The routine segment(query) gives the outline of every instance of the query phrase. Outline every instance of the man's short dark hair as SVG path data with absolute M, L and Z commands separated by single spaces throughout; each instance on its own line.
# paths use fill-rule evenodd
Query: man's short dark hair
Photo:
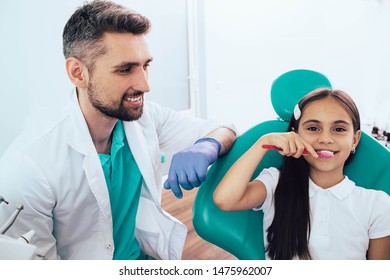
M 109 1 L 95 0 L 78 8 L 69 19 L 64 28 L 63 33 L 63 52 L 66 59 L 70 57 L 75 57 L 87 65 L 89 71 L 92 71 L 95 59 L 106 52 L 105 48 L 101 43 L 105 33 L 131 33 L 135 35 L 145 34 L 149 31 L 151 24 L 147 18 L 134 11 L 123 6 Z

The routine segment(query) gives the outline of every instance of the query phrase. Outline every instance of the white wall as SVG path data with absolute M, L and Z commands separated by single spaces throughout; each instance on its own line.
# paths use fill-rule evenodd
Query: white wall
M 77 1 L 68 1 L 68 5 L 59 5 L 57 1 L 31 1 L 17 0 L 15 1 L 2 1 L 0 5 L 0 36 L 1 40 L 0 49 L 0 82 L 1 86 L 0 93 L 1 98 L 0 121 L 1 136 L 0 141 L 0 156 L 12 139 L 21 131 L 24 122 L 31 111 L 37 110 L 41 106 L 47 106 L 51 104 L 61 104 L 65 98 L 65 92 L 69 91 L 71 87 L 67 79 L 64 67 L 64 60 L 62 56 L 62 27 L 71 13 Z
M 187 36 L 187 0 L 121 0 L 115 1 L 131 8 L 149 18 L 152 24 L 151 30 L 147 37 L 148 37 L 150 51 L 154 58 L 149 71 L 150 71 L 149 79 L 151 87 L 151 92 L 147 94 L 147 98 L 163 105 L 171 107 L 178 110 L 185 110 L 190 108 L 189 83 L 188 47 Z
M 352 95 L 360 108 L 363 121 L 370 124 L 376 122 L 385 129 L 390 130 L 390 86 L 388 82 L 390 75 L 390 38 L 388 30 L 390 23 L 390 0 L 199 0 L 200 16 L 199 22 L 200 62 L 204 64 L 200 67 L 201 116 L 235 123 L 241 132 L 260 122 L 275 117 L 269 97 L 269 92 L 272 81 L 283 72 L 298 68 L 306 68 L 319 71 L 328 76 L 335 88 L 343 89 Z M 21 130 L 23 122 L 28 118 L 30 111 L 37 111 L 44 106 L 57 106 L 64 102 L 66 94 L 72 87 L 65 73 L 62 51 L 62 30 L 68 18 L 84 0 L 16 0 L 0 2 L 0 98 L 0 155 Z M 118 1 L 146 15 L 152 20 L 153 28 L 149 36 L 151 52 L 155 56 L 150 75 L 152 90 L 149 96 L 159 102 L 180 109 L 188 105 L 187 97 L 181 98 L 188 90 L 188 81 L 186 17 L 186 5 L 184 0 L 122 0 Z
M 281 74 L 289 70 L 305 68 L 322 72 L 330 79 L 334 87 L 348 92 L 355 100 L 361 112 L 363 122 L 376 122 L 390 129 L 390 56 L 390 38 L 388 29 L 390 25 L 390 1 L 386 0 L 217 0 L 204 0 L 205 53 L 207 116 L 213 119 L 222 119 L 236 123 L 241 132 L 260 122 L 277 117 L 271 105 L 269 94 L 272 81 Z

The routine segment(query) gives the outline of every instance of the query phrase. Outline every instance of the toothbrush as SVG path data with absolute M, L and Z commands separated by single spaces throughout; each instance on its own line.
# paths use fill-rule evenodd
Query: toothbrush
M 323 150 L 321 151 L 317 151 L 318 156 L 321 158 L 333 158 L 334 156 L 334 155 L 331 151 Z M 262 147 L 263 148 L 267 149 L 272 150 L 282 151 L 282 149 L 276 146 L 272 145 L 263 144 Z M 302 154 L 305 155 L 309 154 L 309 153 L 305 148 Z

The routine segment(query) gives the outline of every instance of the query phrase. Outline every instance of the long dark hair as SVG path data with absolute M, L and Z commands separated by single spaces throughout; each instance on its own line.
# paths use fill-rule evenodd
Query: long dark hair
M 286 260 L 295 258 L 304 259 L 312 259 L 308 247 L 308 243 L 311 228 L 310 215 L 309 190 L 309 165 L 304 158 L 284 157 L 283 163 L 281 167 L 279 180 L 275 191 L 274 198 L 275 215 L 272 223 L 267 230 L 267 236 L 268 244 L 266 251 L 271 259 L 277 259 Z M 315 101 L 326 98 L 333 98 L 340 103 L 351 117 L 355 134 L 360 128 L 360 119 L 359 112 L 352 98 L 344 92 L 340 90 L 334 90 L 326 88 L 321 88 L 311 92 L 302 98 L 298 105 L 302 113 L 307 105 Z M 298 131 L 300 118 L 297 119 L 293 116 L 290 121 L 287 131 Z M 352 152 L 345 164 L 346 166 L 353 156 Z

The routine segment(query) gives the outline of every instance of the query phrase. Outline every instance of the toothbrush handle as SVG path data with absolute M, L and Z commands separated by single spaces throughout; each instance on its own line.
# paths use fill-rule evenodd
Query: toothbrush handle
M 282 151 L 282 149 L 281 148 L 274 145 L 263 144 L 262 147 L 263 148 L 271 150 Z M 303 152 L 304 155 L 309 154 L 309 153 L 305 148 Z
M 273 145 L 263 144 L 262 147 L 263 148 L 267 149 L 272 150 L 282 151 L 283 150 L 279 147 Z

